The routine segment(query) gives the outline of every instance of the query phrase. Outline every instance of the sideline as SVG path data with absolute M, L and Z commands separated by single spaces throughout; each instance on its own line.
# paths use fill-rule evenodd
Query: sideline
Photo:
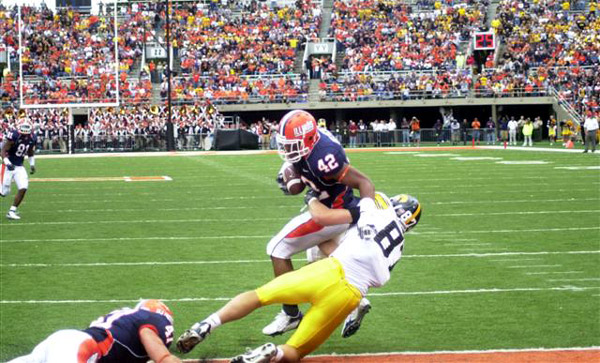
M 240 150 L 238 151 L 170 151 L 142 152 L 123 152 L 91 153 L 69 154 L 38 154 L 35 158 L 48 159 L 79 158 L 129 157 L 152 157 L 175 156 L 183 157 L 198 156 L 225 156 L 248 155 L 277 155 L 277 150 Z M 465 150 L 505 150 L 522 151 L 545 152 L 572 153 L 583 153 L 582 149 L 571 149 L 540 147 L 531 147 L 509 146 L 506 149 L 502 146 L 481 145 L 479 146 L 433 146 L 409 147 L 383 147 L 361 148 L 345 148 L 346 153 L 385 152 L 415 152 Z M 596 153 L 589 153 L 592 155 L 600 155 L 600 152 Z

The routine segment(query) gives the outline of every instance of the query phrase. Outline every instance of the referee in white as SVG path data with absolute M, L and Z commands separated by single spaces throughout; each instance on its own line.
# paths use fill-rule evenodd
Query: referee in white
M 587 153 L 591 145 L 591 151 L 595 153 L 596 147 L 597 136 L 596 135 L 599 128 L 598 117 L 591 112 L 593 111 L 588 111 L 588 113 L 584 123 L 583 127 L 585 131 L 585 148 L 584 153 Z

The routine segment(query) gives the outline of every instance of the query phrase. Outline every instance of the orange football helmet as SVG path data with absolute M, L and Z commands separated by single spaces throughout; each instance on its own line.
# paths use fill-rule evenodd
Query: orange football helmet
M 294 110 L 287 113 L 280 121 L 279 130 L 277 137 L 278 152 L 282 159 L 291 163 L 296 163 L 303 157 L 309 154 L 319 139 L 319 135 L 315 118 L 308 112 L 301 110 Z
M 154 299 L 141 300 L 137 305 L 135 309 L 145 310 L 162 315 L 168 318 L 169 321 L 173 322 L 173 314 L 171 310 L 162 301 Z

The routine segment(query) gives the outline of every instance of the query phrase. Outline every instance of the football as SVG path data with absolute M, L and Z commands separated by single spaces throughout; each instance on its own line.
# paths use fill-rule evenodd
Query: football
M 296 169 L 293 164 L 289 163 L 285 163 L 282 168 L 283 180 L 289 192 L 289 194 L 294 195 L 300 194 L 305 189 L 305 185 L 301 179 L 300 173 Z

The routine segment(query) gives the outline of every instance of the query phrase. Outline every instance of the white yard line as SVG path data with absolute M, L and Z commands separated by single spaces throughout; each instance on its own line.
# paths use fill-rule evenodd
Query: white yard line
M 267 218 L 261 218 L 257 217 L 249 218 L 241 218 L 237 219 L 228 217 L 222 218 L 207 218 L 185 219 L 152 219 L 130 220 L 106 220 L 84 221 L 63 221 L 41 222 L 30 222 L 8 223 L 2 222 L 0 225 L 8 227 L 13 226 L 38 225 L 76 225 L 99 224 L 132 224 L 149 223 L 153 224 L 164 223 L 195 223 L 228 222 L 272 221 L 289 220 L 289 217 Z M 600 212 L 600 210 L 555 210 L 550 211 L 527 211 L 479 213 L 464 213 L 442 214 L 433 214 L 428 217 L 452 217 L 475 216 L 508 215 L 560 214 L 595 213 Z M 439 230 L 439 228 L 431 227 L 430 230 Z
M 518 203 L 546 203 L 565 202 L 588 201 L 599 201 L 600 198 L 568 198 L 566 199 L 549 199 L 537 200 L 533 199 L 513 200 L 494 200 L 472 201 L 461 201 L 435 202 L 427 203 L 433 205 L 456 204 L 479 204 Z M 29 213 L 42 214 L 71 213 L 97 213 L 106 212 L 110 213 L 117 212 L 130 212 L 147 211 L 149 208 L 104 208 L 102 209 L 59 209 L 45 210 L 35 209 L 27 212 Z M 167 208 L 161 208 L 160 212 L 169 211 L 182 211 L 205 210 L 219 210 L 242 209 L 254 209 L 263 208 L 260 206 L 208 206 L 206 207 L 189 207 Z M 299 209 L 299 204 L 295 205 L 270 205 L 269 208 Z
M 272 262 L 268 259 L 259 259 L 257 260 L 207 260 L 185 261 L 149 261 L 127 262 L 107 262 L 85 263 L 38 263 L 16 264 L 0 264 L 0 267 L 26 268 L 31 267 L 99 267 L 122 266 L 137 266 L 170 265 L 194 265 L 217 264 L 228 264 L 267 263 Z M 485 253 L 447 254 L 441 254 L 405 255 L 402 259 L 437 258 L 482 258 L 502 256 L 516 256 L 547 255 L 587 255 L 600 254 L 600 250 L 595 251 L 559 251 L 553 252 L 549 251 L 535 252 L 507 252 Z M 303 259 L 293 259 L 296 261 L 306 261 Z
M 538 261 L 542 259 L 540 258 L 526 258 L 524 259 L 507 259 L 489 260 L 492 262 L 513 262 L 518 261 L 516 262 L 527 261 Z
M 585 273 L 582 271 L 560 271 L 558 272 L 528 272 L 524 274 L 529 275 L 538 275 L 557 274 L 578 274 Z
M 117 241 L 121 242 L 126 241 L 131 241 L 158 240 L 163 241 L 186 240 L 200 240 L 231 239 L 271 238 L 272 238 L 272 235 L 230 235 L 228 236 L 181 236 L 175 237 L 171 236 L 161 237 L 156 236 L 148 237 L 123 237 L 101 238 L 75 238 L 65 239 L 61 238 L 57 239 L 39 239 L 1 240 L 0 244 L 9 243 L 37 243 L 60 242 L 86 242 L 109 241 Z
M 481 216 L 504 215 L 524 215 L 547 214 L 566 214 L 589 213 L 596 213 L 600 212 L 600 210 L 545 210 L 541 211 L 523 211 L 501 212 L 479 213 L 461 213 L 439 214 L 432 214 L 427 217 L 452 217 L 475 216 Z
M 508 288 L 463 289 L 465 290 L 444 290 L 422 291 L 389 292 L 383 293 L 374 293 L 368 294 L 368 297 L 410 296 L 445 295 L 474 294 L 501 293 L 526 292 L 580 292 L 600 289 L 598 286 L 581 287 L 569 286 L 561 287 L 538 287 Z M 141 299 L 119 299 L 97 300 L 86 300 L 82 299 L 80 300 L 0 300 L 0 304 L 80 304 L 103 303 L 132 303 L 139 302 Z M 232 297 L 211 297 L 169 298 L 160 297 L 160 300 L 167 302 L 188 302 L 211 301 L 228 301 Z
M 561 199 L 525 199 L 491 200 L 467 201 L 454 201 L 432 202 L 427 204 L 436 205 L 442 205 L 465 204 L 484 204 L 513 203 L 548 203 L 563 202 L 586 201 L 596 201 L 600 200 L 600 198 L 565 198 Z
M 600 278 L 582 278 L 578 279 L 549 279 L 546 281 L 553 281 L 551 282 L 562 281 L 600 281 Z
M 509 266 L 506 267 L 516 269 L 525 268 L 547 268 L 562 267 L 562 265 L 558 264 L 554 264 L 556 265 L 523 265 Z
M 144 237 L 117 237 L 95 238 L 70 238 L 48 239 L 4 239 L 0 240 L 0 244 L 30 242 L 38 243 L 57 242 L 84 242 L 107 241 L 124 241 L 147 240 L 176 240 L 231 239 L 258 238 L 270 238 L 273 236 L 267 235 L 223 235 L 221 236 L 174 236 L 160 237 L 156 236 Z M 435 234 L 436 235 L 442 234 L 447 235 L 478 234 L 499 233 L 525 233 L 548 232 L 565 232 L 591 230 L 599 230 L 600 226 L 594 227 L 582 227 L 560 228 L 534 229 L 508 230 L 489 230 L 467 231 L 437 231 L 409 232 L 409 235 L 418 237 Z
M 532 288 L 528 287 L 522 288 L 497 288 L 477 289 L 455 290 L 446 290 L 410 292 L 399 292 L 377 293 L 368 294 L 369 297 L 380 296 L 395 296 L 418 295 L 429 295 L 468 294 L 491 293 L 529 292 L 550 291 L 565 291 L 576 292 L 600 289 L 600 286 L 583 287 L 567 286 L 562 287 L 540 288 Z
M 114 220 L 92 221 L 66 221 L 44 222 L 25 222 L 16 224 L 6 223 L 0 224 L 4 227 L 13 226 L 38 225 L 67 225 L 112 224 L 133 224 L 148 223 L 152 224 L 165 223 L 193 223 L 230 222 L 242 222 L 265 221 L 271 221 L 288 220 L 291 218 L 285 217 L 281 217 L 277 218 L 243 218 L 239 219 L 229 218 L 220 218 L 178 219 L 173 220 L 165 219 L 128 220 Z
M 399 355 L 430 355 L 453 354 L 461 355 L 466 354 L 483 354 L 506 353 L 535 352 L 547 352 L 570 351 L 592 351 L 599 350 L 600 346 L 591 346 L 589 347 L 578 347 L 556 348 L 543 348 L 537 347 L 533 348 L 511 349 L 468 350 L 459 350 L 423 351 L 384 352 L 348 354 L 322 355 L 311 355 L 306 358 L 315 357 L 364 357 L 378 356 Z M 430 361 L 439 361 L 434 358 Z M 197 362 L 197 360 L 190 360 L 190 362 L 194 361 Z M 488 362 L 488 359 L 483 361 Z M 595 296 L 600 296 L 600 295 L 592 295 Z

